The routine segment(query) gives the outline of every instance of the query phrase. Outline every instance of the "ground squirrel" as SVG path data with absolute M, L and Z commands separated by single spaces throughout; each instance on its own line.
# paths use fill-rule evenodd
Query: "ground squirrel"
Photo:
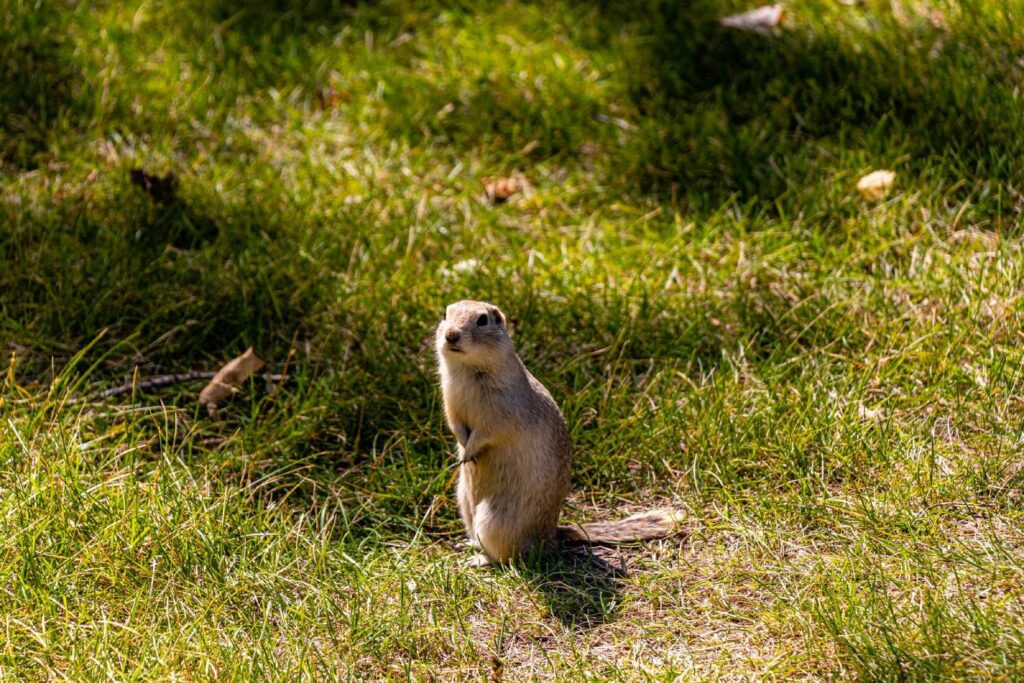
M 559 542 L 600 544 L 652 539 L 670 534 L 680 516 L 672 511 L 654 510 L 616 522 L 567 527 L 558 527 L 559 513 L 569 491 L 571 472 L 571 441 L 563 415 L 545 387 L 528 371 L 514 350 L 504 314 L 493 304 L 476 301 L 461 301 L 448 306 L 435 334 L 442 394 L 447 421 L 458 442 L 460 471 L 457 489 L 458 506 L 472 545 L 481 550 L 471 562 L 478 566 L 512 560 L 542 546 L 555 547 Z

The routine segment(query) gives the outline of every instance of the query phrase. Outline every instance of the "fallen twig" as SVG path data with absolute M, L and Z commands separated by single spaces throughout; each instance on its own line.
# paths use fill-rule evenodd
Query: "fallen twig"
M 213 371 L 191 371 L 187 373 L 162 375 L 155 376 L 132 382 L 98 392 L 86 397 L 74 397 L 66 401 L 68 405 L 99 400 L 132 392 L 136 390 L 146 390 L 169 386 L 176 384 L 202 380 L 211 380 L 217 373 Z M 268 383 L 277 384 L 288 380 L 289 376 L 284 374 L 275 374 L 267 373 L 262 376 Z

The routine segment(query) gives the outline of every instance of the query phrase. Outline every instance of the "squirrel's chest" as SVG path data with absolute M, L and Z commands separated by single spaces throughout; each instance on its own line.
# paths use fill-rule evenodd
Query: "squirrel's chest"
M 510 417 L 515 410 L 515 401 L 506 392 L 470 379 L 460 381 L 453 381 L 446 384 L 443 391 L 446 409 L 451 417 L 470 424 Z

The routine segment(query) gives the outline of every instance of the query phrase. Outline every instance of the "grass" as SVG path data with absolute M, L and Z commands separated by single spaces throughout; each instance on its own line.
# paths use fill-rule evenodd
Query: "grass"
M 0 391 L 0 675 L 6 679 L 604 679 L 1011 680 L 1024 678 L 1024 572 L 1021 333 L 1024 316 L 1023 178 L 1021 4 L 792 1 L 778 37 L 726 32 L 716 18 L 750 6 L 732 2 L 550 3 L 110 2 L 52 3 L 0 0 L 0 343 L 8 360 Z M 660 503 L 687 510 L 686 536 L 602 555 L 484 572 L 466 569 L 448 468 L 453 442 L 444 429 L 428 340 L 445 302 L 470 297 L 495 301 L 515 320 L 519 353 L 564 408 L 577 447 L 569 519 L 610 518 Z M 293 379 L 270 397 L 254 383 L 213 421 L 195 406 L 195 384 L 80 404 L 67 399 L 141 376 L 215 367 L 249 346 Z M 158 205 L 128 179 L 133 167 L 177 176 L 176 198 Z M 856 178 L 879 167 L 897 171 L 895 192 L 878 205 L 857 198 Z M 526 178 L 528 190 L 497 207 L 483 199 L 482 179 L 512 174 Z

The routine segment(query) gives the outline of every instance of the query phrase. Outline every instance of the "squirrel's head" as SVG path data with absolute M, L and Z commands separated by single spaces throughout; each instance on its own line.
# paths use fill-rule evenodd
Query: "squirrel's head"
M 436 346 L 439 357 L 450 364 L 484 367 L 493 366 L 513 349 L 504 314 L 497 307 L 485 302 L 465 300 L 448 305 L 436 330 Z

